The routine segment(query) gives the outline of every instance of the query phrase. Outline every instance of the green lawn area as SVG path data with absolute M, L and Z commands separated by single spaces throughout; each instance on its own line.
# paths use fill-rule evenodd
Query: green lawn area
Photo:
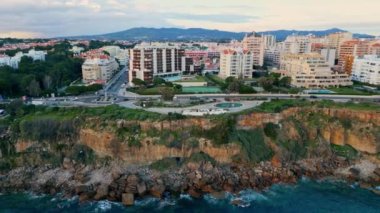
M 352 87 L 341 87 L 337 88 L 333 87 L 334 88 L 327 88 L 330 90 L 337 93 L 334 94 L 341 95 L 374 95 L 374 93 L 372 93 L 364 91 L 356 90 Z
M 217 84 L 222 85 L 226 82 L 223 80 L 223 79 L 216 75 L 207 75 L 206 78 L 207 78 L 211 81 Z
M 201 86 L 199 87 L 183 87 L 182 89 L 182 93 L 220 93 L 221 91 L 222 90 L 218 87 L 205 87 L 207 86 L 201 87 Z
M 176 82 L 206 82 L 206 81 L 205 77 L 201 76 L 196 76 L 194 77 L 189 77 L 191 78 L 175 81 Z

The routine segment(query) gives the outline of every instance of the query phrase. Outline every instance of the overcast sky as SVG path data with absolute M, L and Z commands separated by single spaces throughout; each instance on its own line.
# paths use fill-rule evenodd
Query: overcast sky
M 380 36 L 380 0 L 250 0 L 0 0 L 0 37 L 10 36 L 25 37 L 51 37 L 58 36 L 99 34 L 120 31 L 134 27 L 174 27 L 187 28 L 196 27 L 234 31 L 258 31 L 283 29 L 316 30 L 338 27 L 356 33 L 366 33 Z

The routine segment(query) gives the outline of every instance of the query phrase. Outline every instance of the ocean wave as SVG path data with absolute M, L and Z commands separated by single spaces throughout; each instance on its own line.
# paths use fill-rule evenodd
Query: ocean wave
M 40 199 L 45 197 L 48 195 L 40 194 L 40 195 L 30 192 L 28 192 L 26 193 L 27 199 L 31 200 Z
M 98 212 L 106 212 L 112 209 L 112 207 L 113 203 L 108 201 L 100 201 L 96 202 L 96 204 L 95 211 Z
M 187 200 L 192 200 L 192 197 L 188 194 L 180 194 L 180 198 L 178 199 Z
M 253 190 L 244 190 L 239 193 L 239 198 L 241 198 L 244 202 L 248 202 L 259 201 L 268 200 L 268 199 L 264 194 L 257 192 Z
M 156 204 L 160 201 L 158 198 L 150 197 L 148 197 L 140 200 L 136 200 L 135 202 L 135 206 L 146 206 Z

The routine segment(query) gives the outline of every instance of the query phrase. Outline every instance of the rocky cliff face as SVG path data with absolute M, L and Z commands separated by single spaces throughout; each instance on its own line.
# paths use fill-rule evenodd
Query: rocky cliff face
M 84 129 L 80 131 L 80 142 L 94 150 L 99 156 L 108 156 L 121 159 L 132 164 L 147 164 L 166 158 L 173 157 L 177 157 L 181 158 L 190 157 L 192 154 L 202 152 L 206 153 L 219 162 L 224 163 L 230 163 L 233 156 L 240 153 L 240 147 L 235 144 L 229 144 L 218 147 L 214 146 L 211 141 L 201 138 L 197 141 L 198 144 L 194 147 L 188 148 L 184 145 L 178 148 L 170 147 L 164 145 L 154 144 L 155 139 L 148 137 L 145 138 L 140 141 L 141 146 L 137 147 L 132 147 L 116 138 L 114 134 L 107 132 L 98 132 L 91 129 Z M 159 129 L 163 127 L 158 124 Z M 179 128 L 179 126 L 175 126 L 175 128 Z
M 237 128 L 242 129 L 249 129 L 264 128 L 267 123 L 281 124 L 289 139 L 300 140 L 299 128 L 286 121 L 292 118 L 301 122 L 310 139 L 314 139 L 319 136 L 324 140 L 332 144 L 343 146 L 344 145 L 349 145 L 358 151 L 370 154 L 375 154 L 380 152 L 380 112 L 368 111 L 361 111 L 344 109 L 308 108 L 310 109 L 300 108 L 290 108 L 280 113 L 253 113 L 248 115 L 240 116 L 237 122 Z M 315 126 L 309 124 L 315 120 L 316 115 L 323 119 Z

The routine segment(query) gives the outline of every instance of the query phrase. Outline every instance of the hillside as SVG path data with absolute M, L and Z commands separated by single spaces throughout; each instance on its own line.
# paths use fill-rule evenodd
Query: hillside
M 241 40 L 247 32 L 231 32 L 225 31 L 196 28 L 183 29 L 179 28 L 133 28 L 127 30 L 118 32 L 105 34 L 101 35 L 91 35 L 68 37 L 66 38 L 77 39 L 121 40 L 142 41 L 195 41 L 212 41 L 229 40 L 234 39 Z M 308 31 L 286 30 L 282 30 L 270 31 L 258 32 L 261 34 L 271 34 L 276 36 L 279 41 L 284 40 L 288 36 L 293 34 L 304 35 L 313 34 L 317 36 L 323 36 L 327 35 L 331 33 L 339 32 L 343 32 L 344 30 L 336 28 L 324 30 L 318 31 Z M 369 38 L 374 36 L 363 34 L 354 34 L 354 37 L 363 38 Z

